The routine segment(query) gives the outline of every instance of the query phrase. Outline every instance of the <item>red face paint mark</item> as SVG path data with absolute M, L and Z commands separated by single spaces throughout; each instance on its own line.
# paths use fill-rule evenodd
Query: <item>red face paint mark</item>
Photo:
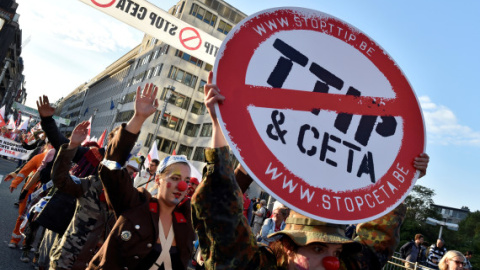
M 338 258 L 332 256 L 328 256 L 323 258 L 322 262 L 326 270 L 338 270 L 340 267 L 340 263 Z
M 187 183 L 184 181 L 180 181 L 177 186 L 178 190 L 181 192 L 185 191 L 187 188 Z
M 170 188 L 171 187 L 171 183 L 169 181 L 167 184 L 167 188 Z

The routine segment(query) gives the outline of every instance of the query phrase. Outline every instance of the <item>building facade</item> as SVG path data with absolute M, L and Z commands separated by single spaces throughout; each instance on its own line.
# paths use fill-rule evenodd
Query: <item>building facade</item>
M 142 143 L 141 153 L 146 156 L 155 141 L 161 158 L 173 153 L 186 155 L 198 170 L 203 169 L 203 150 L 211 143 L 212 125 L 203 102 L 203 87 L 206 83 L 208 74 L 213 68 L 212 64 L 207 63 L 146 34 L 141 43 L 84 85 L 80 86 L 62 100 L 56 113 L 60 116 L 71 120 L 70 126 L 61 126 L 62 132 L 71 132 L 78 123 L 93 118 L 91 136 L 99 137 L 105 129 L 109 132 L 113 127 L 126 122 L 133 116 L 134 97 L 136 89 L 152 82 L 159 87 L 158 97 L 161 101 L 157 112 L 147 120 L 142 129 L 139 139 Z M 179 2 L 168 11 L 172 15 L 194 26 L 219 39 L 223 40 L 234 25 L 247 16 L 226 2 L 207 0 L 186 0 Z M 160 112 L 167 101 L 164 116 Z
M 5 106 L 5 116 L 11 113 L 11 108 L 14 101 L 24 104 L 26 97 L 26 90 L 24 84 L 25 79 L 23 73 L 24 64 L 21 56 L 22 46 L 22 31 L 19 25 L 19 16 L 16 12 L 18 5 L 15 0 L 2 0 L 0 3 L 0 107 Z
M 469 208 L 464 206 L 465 207 L 459 208 L 461 209 L 451 207 L 433 204 L 432 205 L 437 212 L 442 215 L 443 221 L 447 222 L 448 223 L 453 223 L 458 224 L 467 217 L 470 212 Z

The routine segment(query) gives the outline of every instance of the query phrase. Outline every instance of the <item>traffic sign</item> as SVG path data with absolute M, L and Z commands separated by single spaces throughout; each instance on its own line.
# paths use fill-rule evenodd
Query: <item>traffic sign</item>
M 424 151 L 425 133 L 422 113 L 414 92 L 404 75 L 392 58 L 375 42 L 355 27 L 332 16 L 318 11 L 301 8 L 273 8 L 254 14 L 239 24 L 228 34 L 221 47 L 214 68 L 214 80 L 227 100 L 216 109 L 223 131 L 234 153 L 248 172 L 262 188 L 293 209 L 313 218 L 329 222 L 348 224 L 368 221 L 386 214 L 403 201 L 413 186 L 418 176 L 413 166 L 413 159 Z
M 127 0 L 79 0 L 82 2 L 134 27 L 139 30 L 191 55 L 208 63 L 213 64 L 222 41 L 191 25 L 175 17 L 145 0 L 125 1 Z

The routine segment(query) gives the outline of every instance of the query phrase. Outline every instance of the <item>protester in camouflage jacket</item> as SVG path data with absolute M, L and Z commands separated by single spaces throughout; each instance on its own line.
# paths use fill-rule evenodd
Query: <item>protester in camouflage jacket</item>
M 114 223 L 114 215 L 109 210 L 103 192 L 103 187 L 101 182 L 97 175 L 92 175 L 85 178 L 76 179 L 79 183 L 75 182 L 69 172 L 72 160 L 76 154 L 78 147 L 78 142 L 75 141 L 78 132 L 77 127 L 73 132 L 70 143 L 61 146 L 52 170 L 52 179 L 56 187 L 61 191 L 77 197 L 77 205 L 75 213 L 57 248 L 51 251 L 51 268 L 56 269 L 85 269 L 97 249 L 97 244 L 105 239 Z
M 357 236 L 354 241 L 345 237 L 344 232 L 335 224 L 329 224 L 311 219 L 294 212 L 286 221 L 287 225 L 285 229 L 270 236 L 280 234 L 284 236 L 270 245 L 280 247 L 272 252 L 268 249 L 257 244 L 245 217 L 242 213 L 242 193 L 236 181 L 226 141 L 222 133 L 215 113 L 214 104 L 223 102 L 225 98 L 220 93 L 217 87 L 211 84 L 212 78 L 212 72 L 205 87 L 205 103 L 212 120 L 212 149 L 206 149 L 205 154 L 207 165 L 204 171 L 204 179 L 197 189 L 192 198 L 192 220 L 197 233 L 206 269 L 364 269 L 381 269 L 393 252 L 399 242 L 399 229 L 405 214 L 405 207 L 401 205 L 386 215 L 376 220 L 357 225 Z M 416 168 L 422 171 L 421 175 L 425 174 L 429 156 L 422 154 L 420 164 L 413 164 Z M 304 250 L 314 246 L 315 250 L 308 257 L 300 253 L 300 249 Z M 306 258 L 303 265 L 296 263 L 297 255 Z M 316 260 L 315 265 L 309 259 Z M 283 251 L 283 255 L 276 251 Z

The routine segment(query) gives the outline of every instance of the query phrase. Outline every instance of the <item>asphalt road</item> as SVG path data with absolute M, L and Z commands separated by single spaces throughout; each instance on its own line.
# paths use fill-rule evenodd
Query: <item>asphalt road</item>
M 29 263 L 25 263 L 20 261 L 21 252 L 20 248 L 12 249 L 7 246 L 9 242 L 18 214 L 18 208 L 15 208 L 13 204 L 18 198 L 20 192 L 19 188 L 12 193 L 10 193 L 9 188 L 10 182 L 3 182 L 3 177 L 16 168 L 17 162 L 3 159 L 3 157 L 0 157 L 0 178 L 2 182 L 0 184 L 0 270 L 21 270 L 25 269 L 32 270 L 33 266 Z

